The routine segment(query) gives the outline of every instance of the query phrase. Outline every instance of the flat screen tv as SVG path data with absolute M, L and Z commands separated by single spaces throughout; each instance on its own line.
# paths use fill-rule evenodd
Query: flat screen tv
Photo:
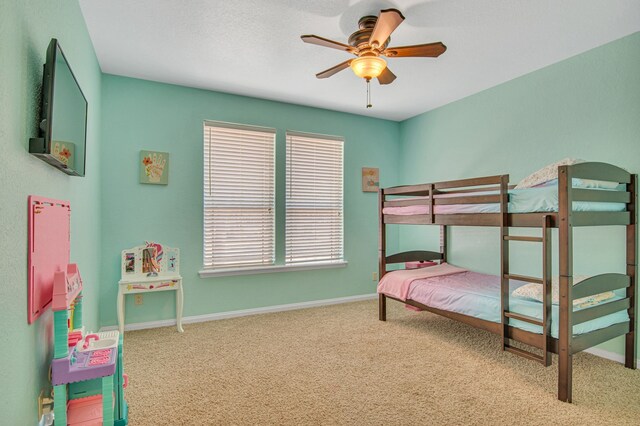
M 86 140 L 86 135 L 88 103 L 57 40 L 53 38 L 50 43 L 47 52 L 43 75 L 41 120 L 39 127 L 39 137 L 29 139 L 29 152 L 37 157 L 70 175 L 77 176 L 85 176 Z

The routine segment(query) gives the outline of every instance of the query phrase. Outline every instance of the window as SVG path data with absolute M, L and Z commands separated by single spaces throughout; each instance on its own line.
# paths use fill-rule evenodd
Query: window
M 292 264 L 310 262 L 341 262 L 343 258 L 343 138 L 291 132 L 287 132 L 286 141 L 286 201 L 285 264 Z
M 272 265 L 275 259 L 275 129 L 271 129 L 216 122 L 204 122 L 204 270 Z

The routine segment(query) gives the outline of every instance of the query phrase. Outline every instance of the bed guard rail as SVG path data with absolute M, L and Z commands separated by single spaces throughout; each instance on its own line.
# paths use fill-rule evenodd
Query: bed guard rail
M 501 204 L 501 210 L 506 208 L 508 200 L 508 190 L 513 187 L 508 185 L 510 175 L 497 175 L 484 177 L 456 180 L 414 185 L 400 186 L 381 189 L 382 208 L 391 207 L 422 206 L 428 206 L 427 213 L 417 218 L 389 215 L 385 215 L 385 222 L 394 223 L 410 223 L 431 224 L 435 223 L 436 206 L 467 204 Z M 418 197 L 410 199 L 402 198 L 407 196 Z M 387 199 L 388 195 L 395 198 Z
M 631 284 L 631 279 L 628 275 L 617 273 L 607 273 L 594 276 L 578 283 L 573 286 L 572 296 L 574 300 L 610 291 L 629 288 Z M 629 331 L 630 325 L 630 321 L 615 324 L 605 328 L 573 337 L 572 352 L 575 353 L 618 336 L 625 334 Z M 594 306 L 579 310 L 573 310 L 572 325 L 576 325 L 611 314 L 621 311 L 627 310 L 631 307 L 632 301 L 630 297 L 598 304 Z
M 631 281 L 630 277 L 624 274 L 612 273 L 607 273 L 592 277 L 580 282 L 573 287 L 573 299 L 576 300 L 581 298 L 595 295 L 609 291 L 626 288 L 630 286 Z M 625 298 L 619 300 L 613 301 L 576 311 L 574 309 L 573 318 L 573 325 L 579 324 L 594 319 L 630 308 L 630 298 Z
M 559 186 L 560 202 L 571 203 L 575 202 L 622 203 L 627 205 L 624 211 L 608 211 L 604 212 L 594 211 L 582 212 L 574 211 L 571 220 L 571 225 L 576 226 L 611 225 L 629 225 L 632 220 L 630 213 L 634 211 L 636 202 L 635 197 L 636 188 L 634 183 L 637 177 L 623 169 L 610 164 L 598 162 L 589 162 L 559 167 Z M 625 190 L 617 191 L 574 187 L 575 179 L 610 182 L 620 185 L 626 185 Z

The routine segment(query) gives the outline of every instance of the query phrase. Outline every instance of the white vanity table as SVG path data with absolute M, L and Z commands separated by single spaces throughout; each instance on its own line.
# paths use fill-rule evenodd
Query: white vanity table
M 166 246 L 156 243 L 149 243 L 122 251 L 121 259 L 122 267 L 122 277 L 119 283 L 117 306 L 118 322 L 120 333 L 124 333 L 125 303 L 125 295 L 130 294 L 171 291 L 175 291 L 176 303 L 176 323 L 178 332 L 183 332 L 182 324 L 183 296 L 182 278 L 179 272 L 180 256 L 179 249 Z

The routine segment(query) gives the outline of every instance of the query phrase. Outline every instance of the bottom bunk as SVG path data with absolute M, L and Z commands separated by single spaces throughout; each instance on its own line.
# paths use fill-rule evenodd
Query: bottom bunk
M 545 323 L 543 296 L 532 290 L 541 286 L 511 278 L 509 285 L 508 310 L 510 314 L 506 325 L 502 321 L 502 294 L 500 277 L 466 270 L 444 263 L 434 266 L 411 270 L 398 270 L 385 273 L 378 286 L 380 321 L 386 321 L 386 299 L 390 298 L 418 309 L 432 312 L 499 335 L 533 347 L 544 351 L 542 356 L 509 345 L 503 346 L 504 349 L 548 366 L 551 362 L 550 352 L 559 353 L 563 347 L 568 347 L 564 358 L 560 357 L 559 380 L 559 399 L 570 402 L 570 357 L 574 354 L 632 331 L 629 310 L 632 301 L 625 292 L 630 283 L 630 277 L 623 274 L 604 274 L 582 280 L 573 285 L 575 297 L 568 323 L 571 333 L 564 333 L 570 343 L 561 345 L 563 314 L 558 304 L 557 286 L 553 286 L 556 293 L 551 298 L 554 302 L 551 306 Z M 635 358 L 627 357 L 625 365 L 630 368 L 635 368 Z
M 501 323 L 501 282 L 499 276 L 480 273 L 466 270 L 440 276 L 437 271 L 446 265 L 430 266 L 437 275 L 432 277 L 419 278 L 412 280 L 406 299 L 428 307 L 443 311 L 452 312 L 495 323 Z M 529 291 L 528 287 L 539 286 L 518 280 L 511 280 L 510 284 L 511 296 L 508 311 L 543 320 L 543 305 L 541 300 L 536 300 L 535 292 Z M 629 322 L 628 311 L 624 308 L 617 312 L 574 325 L 573 336 L 584 334 L 616 324 Z M 574 313 L 601 304 L 624 299 L 626 295 L 624 290 L 616 290 L 574 301 Z M 551 314 L 550 334 L 554 339 L 559 337 L 559 307 L 557 302 L 552 305 Z M 512 318 L 510 325 L 529 332 L 542 334 L 542 328 L 537 325 Z M 393 281 L 394 271 L 385 275 L 381 287 L 390 288 L 388 282 Z M 395 291 L 388 291 L 385 295 L 406 303 Z M 423 268 L 418 272 L 423 274 Z

